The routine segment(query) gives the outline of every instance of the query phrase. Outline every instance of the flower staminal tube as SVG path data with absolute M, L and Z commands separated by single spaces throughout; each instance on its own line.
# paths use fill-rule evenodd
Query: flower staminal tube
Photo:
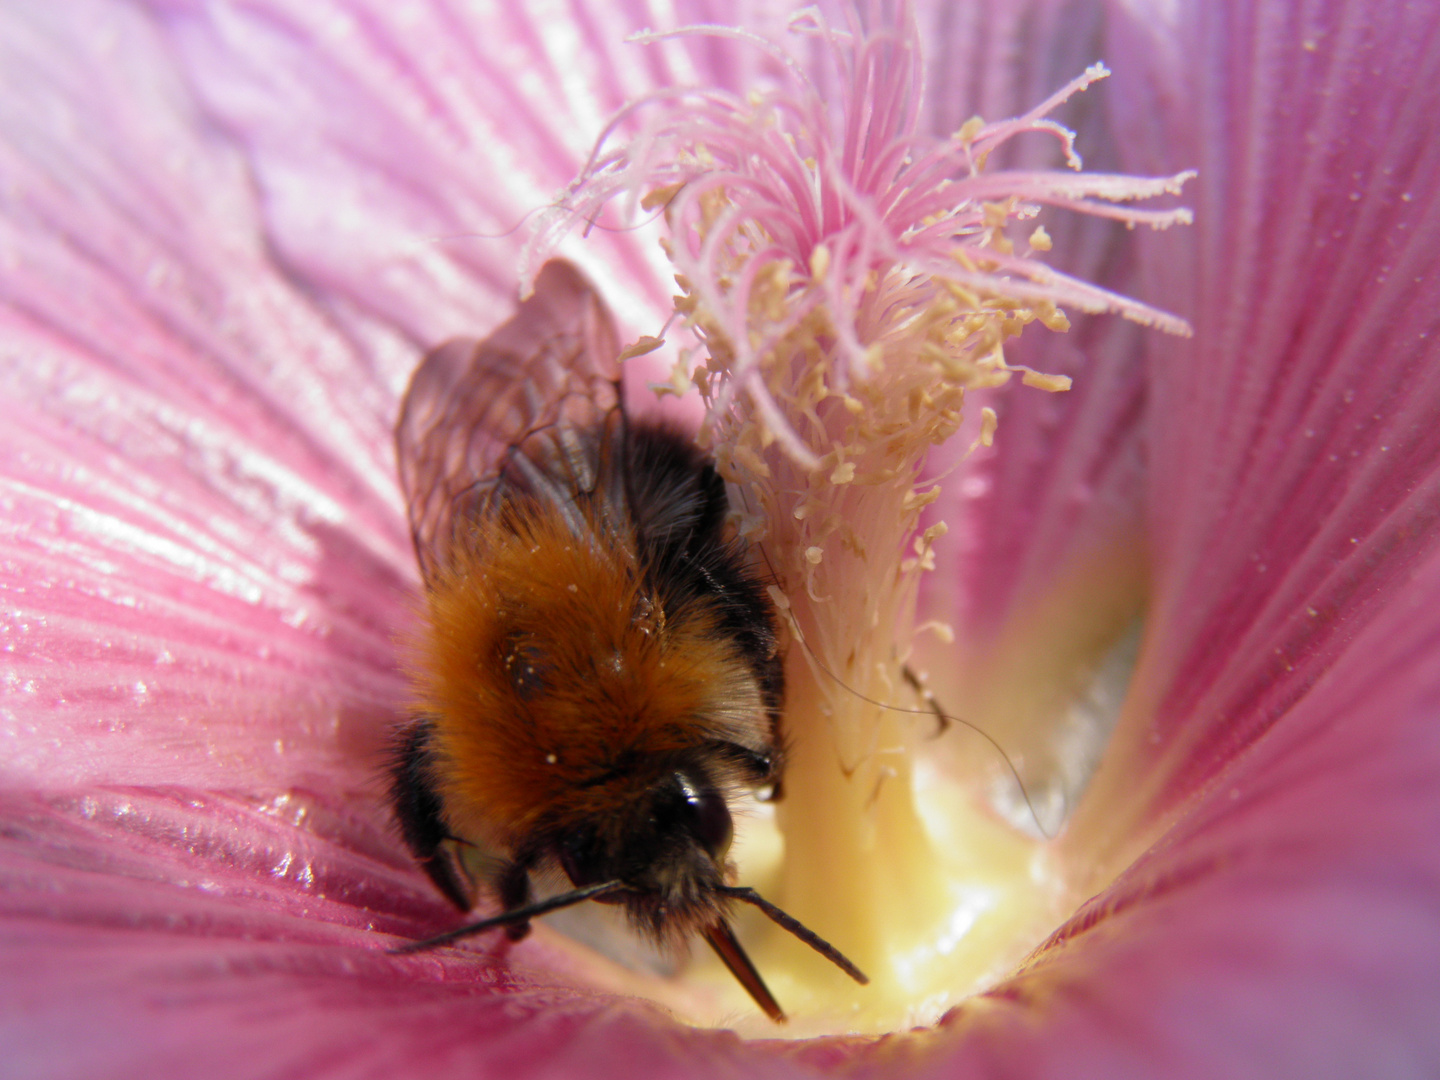
M 1178 192 L 1191 173 L 1153 179 L 1081 173 L 1071 134 L 1046 115 L 1108 72 L 1098 63 L 1023 116 L 993 124 L 974 117 L 947 139 L 928 138 L 917 127 L 924 72 L 914 23 L 836 28 L 806 10 L 790 26 L 829 53 L 841 91 L 832 103 L 779 47 L 743 32 L 706 27 L 680 32 L 738 37 L 772 53 L 779 75 L 774 85 L 739 96 L 716 90 L 660 93 L 622 112 L 534 246 L 543 253 L 574 220 L 592 220 L 612 198 L 664 213 L 676 283 L 675 316 L 692 339 L 661 392 L 697 388 L 706 408 L 700 437 L 730 484 L 737 528 L 759 551 L 789 635 L 786 724 L 790 753 L 776 821 L 785 841 L 783 860 L 744 868 L 769 877 L 782 903 L 872 973 L 872 988 L 847 987 L 781 935 L 770 933 L 766 951 L 785 957 L 776 992 L 853 1030 L 933 1019 L 958 996 L 1019 959 L 1065 911 L 1064 884 L 1033 835 L 1003 826 L 976 803 L 941 795 L 943 811 L 917 804 L 915 764 L 940 723 L 911 685 L 917 590 L 947 525 L 920 520 L 942 489 L 922 476 L 930 450 L 960 436 L 989 446 L 997 417 L 988 406 L 961 436 L 966 393 L 1002 386 L 1019 369 L 1025 384 L 1051 392 L 1069 389 L 1069 378 L 1010 367 L 1004 345 L 1032 322 L 1062 333 L 1070 324 L 1063 308 L 1114 313 L 1175 334 L 1190 332 L 1183 321 L 1051 270 L 1034 256 L 1050 248 L 1050 236 L 1032 221 L 1045 205 L 1160 228 L 1189 221 L 1188 210 L 1135 208 L 1128 202 Z M 1029 132 L 1057 140 L 1071 171 L 986 171 L 987 162 L 1007 141 Z

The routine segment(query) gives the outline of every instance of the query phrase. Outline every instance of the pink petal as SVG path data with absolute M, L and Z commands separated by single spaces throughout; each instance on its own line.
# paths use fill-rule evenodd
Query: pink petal
M 1342 654 L 1367 621 L 1406 596 L 1413 575 L 1435 555 L 1440 449 L 1440 370 L 1431 338 L 1440 286 L 1434 272 L 1440 233 L 1440 190 L 1435 185 L 1440 27 L 1434 11 L 1403 4 L 1328 4 L 1309 12 L 1203 11 L 1179 34 L 1206 42 L 1211 61 L 1190 75 L 1189 93 L 1215 106 L 1201 126 L 1226 132 L 1226 141 L 1195 136 L 1188 155 L 1210 178 L 1197 195 L 1197 207 L 1213 224 L 1197 237 L 1196 269 L 1187 281 L 1154 259 L 1147 273 L 1158 286 L 1183 290 L 1197 312 L 1218 312 L 1172 356 L 1152 349 L 1156 409 L 1185 422 L 1152 427 L 1151 525 L 1159 583 L 1152 617 L 1160 629 L 1139 680 L 1154 697 L 1157 728 L 1164 738 L 1199 715 L 1235 719 L 1183 737 L 1183 780 L 1166 794 L 1170 804 L 1210 778 L 1238 748 L 1260 737 Z
M 1434 12 L 1402 5 L 1330 4 L 1306 13 L 1238 4 L 1186 6 L 1173 32 L 1118 19 L 1110 26 L 1116 124 L 1126 172 L 1198 166 L 1194 254 L 1177 259 L 1174 235 L 1142 239 L 1142 266 L 1120 262 L 1116 287 L 1190 316 L 1198 331 L 1189 343 L 1142 337 L 1085 373 L 1115 390 L 1074 400 L 1009 398 L 992 490 L 971 525 L 998 575 L 972 588 L 966 626 L 986 628 L 1045 588 L 1058 566 L 1143 524 L 1154 552 L 1148 632 L 1126 715 L 1064 844 L 1098 862 L 1097 879 L 1127 863 L 1168 823 L 1157 844 L 1072 920 L 1026 973 L 955 1019 L 956 1048 L 945 1073 L 992 1068 L 1033 1075 L 1423 1075 L 1434 1070 L 1440 1047 L 1429 1032 L 1440 994 L 1440 939 L 1433 916 L 1440 753 L 1430 723 L 1440 699 L 1434 648 L 1440 633 L 1440 565 L 1434 557 L 1440 375 L 1431 341 L 1437 297 L 1435 139 L 1440 32 Z M 1047 353 L 1035 366 L 1065 372 Z
M 7 17 L 4 167 L 9 205 L 5 220 L 4 394 L 16 404 L 0 434 L 6 494 L 4 580 L 10 599 L 5 771 L 11 782 L 282 785 L 314 776 L 351 791 L 369 782 L 363 755 L 401 694 L 389 642 L 410 573 L 387 444 L 393 400 L 381 371 L 398 381 L 410 358 L 350 340 L 266 258 L 241 157 L 201 127 L 151 27 L 123 8 L 87 8 L 89 33 L 75 33 L 69 20 Z
M 483 10 L 445 2 L 400 10 L 381 2 L 294 4 L 269 0 L 234 8 L 184 0 L 149 0 L 204 106 L 244 147 L 258 186 L 267 234 L 290 273 L 341 309 L 341 319 L 375 320 L 423 345 L 490 326 L 515 295 L 516 255 L 532 217 L 571 179 L 609 113 L 658 79 L 673 78 L 665 50 L 645 50 L 623 43 L 633 24 L 625 10 L 604 4 L 577 5 L 568 12 L 573 22 L 504 5 Z M 599 234 L 576 255 L 607 287 L 607 297 L 624 319 L 663 319 L 667 309 L 659 252 L 625 234 Z
M 1440 820 L 1436 796 L 1440 749 L 1433 722 L 1440 691 L 1440 629 L 1428 615 L 1440 601 L 1440 566 L 1431 565 L 1411 586 L 1411 596 L 1376 619 L 1306 697 L 1204 795 L 1194 800 L 1163 839 L 1074 917 L 1028 971 L 952 1018 L 952 1053 L 945 1058 L 944 1076 L 991 1070 L 1025 1076 L 1416 1076 L 1432 1074 L 1440 1049 L 1432 1020 L 1440 1003 L 1440 941 L 1433 912 L 1440 853 L 1432 839 Z

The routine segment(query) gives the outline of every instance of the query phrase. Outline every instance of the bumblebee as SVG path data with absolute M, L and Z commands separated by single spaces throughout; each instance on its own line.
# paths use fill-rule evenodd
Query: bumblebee
M 744 792 L 779 787 L 784 765 L 783 674 L 775 612 L 741 542 L 726 529 L 727 495 L 713 462 L 676 427 L 627 416 L 621 400 L 617 329 L 596 290 L 566 261 L 551 261 L 513 317 L 484 341 L 452 340 L 429 353 L 411 380 L 396 430 L 399 470 L 426 595 L 424 626 L 412 649 L 415 714 L 396 736 L 390 791 L 404 840 L 437 888 L 465 913 L 482 893 L 499 904 L 500 913 L 403 949 L 410 952 L 497 928 L 520 941 L 537 915 L 589 900 L 622 906 L 635 929 L 665 947 L 701 935 L 768 1016 L 782 1022 L 783 1012 L 731 929 L 728 912 L 735 901 L 752 904 L 863 983 L 865 976 L 835 949 L 753 890 L 734 885 L 732 806 Z M 533 878 L 559 870 L 572 888 L 537 901 Z

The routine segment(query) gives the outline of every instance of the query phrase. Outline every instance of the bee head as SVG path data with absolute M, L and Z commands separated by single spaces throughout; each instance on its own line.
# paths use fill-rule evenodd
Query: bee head
M 717 908 L 715 889 L 725 882 L 726 858 L 733 836 L 732 816 L 724 796 L 700 769 L 686 767 L 675 769 L 612 818 L 569 829 L 555 844 L 556 859 L 577 889 L 606 881 L 622 881 L 630 890 L 609 901 L 626 905 L 637 924 L 658 936 L 689 929 L 696 920 L 712 918 Z

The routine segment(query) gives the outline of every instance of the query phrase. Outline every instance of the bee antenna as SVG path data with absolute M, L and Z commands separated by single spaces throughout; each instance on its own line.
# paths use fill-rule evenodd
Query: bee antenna
M 516 233 L 530 218 L 539 213 L 563 207 L 563 203 L 553 203 L 546 206 L 537 206 L 528 211 L 512 226 L 504 231 L 493 233 L 478 231 L 437 235 L 428 238 L 431 243 L 445 243 L 466 239 L 503 239 Z M 585 222 L 587 234 L 590 229 L 598 229 L 605 232 L 620 233 L 636 231 L 647 226 L 664 213 L 663 206 L 646 218 L 630 225 L 613 226 L 601 223 L 598 217 L 580 217 Z
M 586 223 L 586 233 L 593 229 L 610 233 L 625 233 L 637 231 L 648 226 L 662 215 L 665 211 L 661 208 L 648 217 L 628 225 L 607 225 L 601 222 L 598 217 L 593 218 L 585 217 L 580 218 Z
M 491 233 L 476 231 L 433 236 L 428 238 L 431 243 L 444 243 L 457 240 L 468 239 L 501 239 L 512 235 L 520 229 L 528 219 L 547 207 L 536 207 L 526 212 L 512 227 L 501 232 Z
M 866 986 L 870 980 L 859 968 L 832 945 L 777 906 L 764 898 L 751 887 L 717 886 L 716 891 L 721 895 L 753 905 L 778 925 L 833 963 L 858 983 Z
M 533 918 L 592 899 L 601 900 L 630 889 L 620 881 L 611 881 L 588 886 L 506 911 L 496 916 L 463 926 L 427 939 L 412 942 L 387 950 L 392 954 L 400 955 L 423 951 L 447 944 L 459 939 L 511 924 L 527 922 Z

